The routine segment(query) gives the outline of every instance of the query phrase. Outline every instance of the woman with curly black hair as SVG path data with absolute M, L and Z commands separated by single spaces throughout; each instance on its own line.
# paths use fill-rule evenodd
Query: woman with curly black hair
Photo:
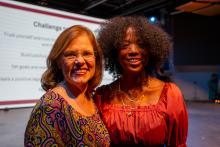
M 174 83 L 161 81 L 154 76 L 155 71 L 159 69 L 168 56 L 171 49 L 172 45 L 169 35 L 157 26 L 150 24 L 145 17 L 137 16 L 128 16 L 126 17 L 116 17 L 109 20 L 102 24 L 98 37 L 98 40 L 104 52 L 105 62 L 105 68 L 113 75 L 116 80 L 108 85 L 105 85 L 97 89 L 96 94 L 96 103 L 102 114 L 101 115 L 110 135 L 112 146 L 119 146 L 123 145 L 130 146 L 160 146 L 185 147 L 186 143 L 188 128 L 188 118 L 186 108 L 181 91 Z

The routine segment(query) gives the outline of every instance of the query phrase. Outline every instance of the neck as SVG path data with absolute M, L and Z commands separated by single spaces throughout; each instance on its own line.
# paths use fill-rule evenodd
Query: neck
M 70 98 L 75 99 L 77 98 L 78 99 L 86 98 L 87 96 L 86 97 L 87 87 L 87 83 L 86 85 L 74 86 L 76 85 L 71 85 L 67 83 L 65 82 L 67 81 L 63 81 L 62 83 L 61 81 L 61 84 L 64 88 L 65 89 L 67 94 Z
M 144 83 L 145 85 L 145 83 L 149 77 L 147 74 L 143 73 L 135 75 L 133 75 L 123 74 L 121 79 L 120 80 L 121 84 L 128 88 L 137 87 L 142 86 Z
M 77 89 L 80 87 L 77 87 L 68 83 L 64 82 L 59 83 L 59 84 L 62 88 L 63 93 L 64 91 L 64 97 L 63 97 L 68 103 L 69 104 L 77 111 L 81 114 L 86 116 L 90 116 L 96 113 L 95 104 L 94 106 L 93 100 L 86 94 L 87 92 L 87 87 L 86 85 L 84 89 Z

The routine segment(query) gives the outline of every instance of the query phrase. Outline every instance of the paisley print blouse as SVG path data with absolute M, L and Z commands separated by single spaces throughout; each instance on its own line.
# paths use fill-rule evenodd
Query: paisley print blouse
M 78 146 L 83 147 L 87 146 L 92 147 L 98 146 L 99 147 L 104 147 L 109 146 L 110 142 L 109 134 L 104 125 L 99 115 L 97 109 L 97 113 L 91 116 L 85 116 L 74 110 L 74 108 L 66 102 L 64 98 L 63 98 L 58 94 L 50 90 L 39 100 L 39 101 L 34 108 L 31 114 L 30 119 L 27 125 L 25 133 L 24 145 L 27 147 L 32 146 L 51 146 L 55 147 L 56 146 L 63 147 L 63 146 L 67 147 Z

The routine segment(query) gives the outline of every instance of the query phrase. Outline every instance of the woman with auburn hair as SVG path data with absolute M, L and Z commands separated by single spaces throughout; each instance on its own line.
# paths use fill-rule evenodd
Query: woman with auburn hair
M 93 101 L 93 90 L 100 82 L 102 78 L 102 60 L 103 56 L 102 51 L 97 43 L 94 35 L 87 27 L 76 25 L 64 30 L 57 39 L 47 59 L 47 69 L 42 76 L 41 82 L 43 88 L 46 92 L 38 102 L 32 112 L 26 128 L 24 142 L 25 146 L 109 146 L 110 141 L 108 133 L 99 115 L 98 110 Z
M 148 22 L 147 18 L 139 16 L 127 16 L 123 17 L 116 17 L 109 20 L 102 24 L 101 27 L 98 38 L 100 45 L 104 52 L 104 54 L 106 69 L 113 75 L 116 80 L 109 84 L 99 87 L 96 92 L 96 103 L 101 113 L 102 118 L 109 132 L 112 144 L 110 146 L 136 146 L 159 147 L 185 147 L 186 143 L 188 128 L 188 119 L 187 112 L 183 97 L 181 92 L 177 85 L 173 83 L 160 80 L 156 78 L 155 74 L 164 62 L 172 48 L 172 44 L 169 35 L 157 26 L 153 25 Z

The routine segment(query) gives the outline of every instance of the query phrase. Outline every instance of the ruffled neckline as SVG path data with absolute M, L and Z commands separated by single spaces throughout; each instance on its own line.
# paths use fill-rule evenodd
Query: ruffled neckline
M 143 111 L 141 112 L 151 109 L 155 110 L 155 108 L 159 107 L 167 101 L 165 100 L 168 87 L 168 83 L 165 83 L 164 85 L 158 101 L 156 104 L 143 105 L 133 106 L 129 105 L 117 104 L 104 103 L 103 106 L 107 109 L 123 110 L 126 111 Z

